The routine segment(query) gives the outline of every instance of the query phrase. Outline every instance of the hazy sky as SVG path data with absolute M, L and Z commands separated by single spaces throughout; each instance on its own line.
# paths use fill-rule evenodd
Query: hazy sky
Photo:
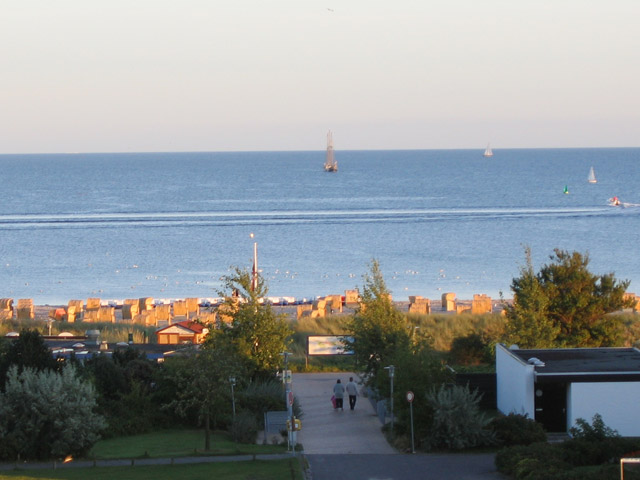
M 39 152 L 283 150 L 322 150 L 328 128 L 334 132 L 335 149 L 393 149 L 482 148 L 490 141 L 495 150 L 510 147 L 596 147 L 640 146 L 640 0 L 229 0 L 0 0 L 0 153 Z

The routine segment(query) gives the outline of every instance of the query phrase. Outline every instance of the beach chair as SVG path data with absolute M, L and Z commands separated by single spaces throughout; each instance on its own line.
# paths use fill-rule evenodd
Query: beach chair
M 33 320 L 35 317 L 34 312 L 34 308 L 33 299 L 18 299 L 16 313 L 17 311 L 17 320 Z
M 13 299 L 9 298 L 2 298 L 0 301 L 0 320 L 9 320 L 13 319 L 14 314 Z
M 183 321 L 188 319 L 188 313 L 187 302 L 184 300 L 176 300 L 173 304 L 173 316 L 176 321 Z
M 154 301 L 152 297 L 143 297 L 139 299 L 139 311 L 142 312 L 146 310 L 152 310 L 154 307 Z
M 86 312 L 91 312 L 95 311 L 96 312 L 100 309 L 101 305 L 101 300 L 98 298 L 88 298 L 86 304 Z
M 84 310 L 84 304 L 82 300 L 69 300 L 67 308 L 67 322 L 72 323 L 76 321 L 82 321 L 83 312 Z
M 123 303 L 122 310 L 122 317 L 123 321 L 132 321 L 139 313 L 139 299 L 125 299 Z
M 162 304 L 156 306 L 154 310 L 155 311 L 157 324 L 160 325 L 171 324 L 172 315 L 171 314 L 171 304 Z
M 200 309 L 199 300 L 198 298 L 186 298 L 185 301 L 186 302 L 187 314 L 186 314 L 188 318 L 197 317 L 199 313 Z
M 98 311 L 98 321 L 101 322 L 115 323 L 115 308 L 111 306 L 101 306 Z

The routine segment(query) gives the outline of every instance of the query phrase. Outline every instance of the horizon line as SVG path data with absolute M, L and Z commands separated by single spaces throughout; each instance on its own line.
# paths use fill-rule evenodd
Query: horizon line
M 63 152 L 1 152 L 0 156 L 17 155 L 90 155 L 115 154 L 165 154 L 188 153 L 294 153 L 325 152 L 325 149 L 312 150 L 300 149 L 293 149 L 289 150 L 283 149 L 264 150 L 256 149 L 254 150 L 168 150 L 146 151 L 142 150 L 120 151 L 119 150 Z M 520 150 L 609 150 L 638 149 L 640 146 L 602 146 L 598 147 L 504 147 L 492 148 L 493 152 Z M 339 152 L 377 152 L 400 151 L 483 151 L 487 147 L 471 148 L 390 148 L 338 149 Z

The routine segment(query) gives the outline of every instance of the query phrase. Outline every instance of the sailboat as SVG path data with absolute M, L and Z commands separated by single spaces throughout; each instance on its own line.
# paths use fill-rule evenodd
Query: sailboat
M 493 155 L 492 148 L 491 150 L 490 144 L 488 144 L 484 152 L 483 156 L 486 157 L 492 157 Z
M 595 176 L 594 168 L 592 167 L 591 166 L 588 177 L 588 182 L 591 183 L 597 183 L 597 180 Z
M 326 159 L 324 165 L 324 170 L 328 172 L 338 172 L 338 165 L 336 159 L 335 161 L 332 136 L 332 132 L 330 130 L 327 135 L 327 144 Z

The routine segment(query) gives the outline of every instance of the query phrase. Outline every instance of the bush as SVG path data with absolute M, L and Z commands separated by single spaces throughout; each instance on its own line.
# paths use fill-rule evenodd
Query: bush
M 427 399 L 433 410 L 433 419 L 429 434 L 424 443 L 431 448 L 444 448 L 458 450 L 466 448 L 493 444 L 495 440 L 493 432 L 484 429 L 489 421 L 485 414 L 480 411 L 478 404 L 482 396 L 476 390 L 470 391 L 468 387 L 442 385 L 439 389 L 433 390 L 427 395 Z
M 528 445 L 537 442 L 544 442 L 546 439 L 546 434 L 542 425 L 524 415 L 511 413 L 508 415 L 501 415 L 495 418 L 488 424 L 488 428 L 495 432 L 497 442 L 502 446 Z
M 258 423 L 256 420 L 254 415 L 248 412 L 240 412 L 236 417 L 234 422 L 232 422 L 230 429 L 230 433 L 234 441 L 248 444 L 255 443 L 258 430 Z
M 18 367 L 14 365 L 9 369 L 5 392 L 0 394 L 0 457 L 10 460 L 19 459 L 46 459 L 69 455 L 78 456 L 87 452 L 99 438 L 99 433 L 105 426 L 103 418 L 95 413 L 96 403 L 94 388 L 90 383 L 82 380 L 76 375 L 75 367 L 67 366 L 59 373 L 52 371 L 39 372 L 28 366 L 19 375 Z
M 521 445 L 504 448 L 497 452 L 495 459 L 495 464 L 499 472 L 515 477 L 517 479 L 522 479 L 526 478 L 532 480 L 538 477 L 530 476 L 537 471 L 544 472 L 550 475 L 545 478 L 551 478 L 550 472 L 570 471 L 571 466 L 564 461 L 561 450 L 555 445 L 549 444 L 545 442 L 538 442 L 527 446 Z
M 576 426 L 570 428 L 569 432 L 573 438 L 591 441 L 598 441 L 610 438 L 619 437 L 618 432 L 605 425 L 601 415 L 596 413 L 593 417 L 591 426 L 586 420 L 579 418 L 576 421 Z
M 490 363 L 492 359 L 490 347 L 480 334 L 473 333 L 466 336 L 455 338 L 452 343 L 451 349 L 449 354 L 451 363 L 455 365 L 477 365 L 485 363 Z

